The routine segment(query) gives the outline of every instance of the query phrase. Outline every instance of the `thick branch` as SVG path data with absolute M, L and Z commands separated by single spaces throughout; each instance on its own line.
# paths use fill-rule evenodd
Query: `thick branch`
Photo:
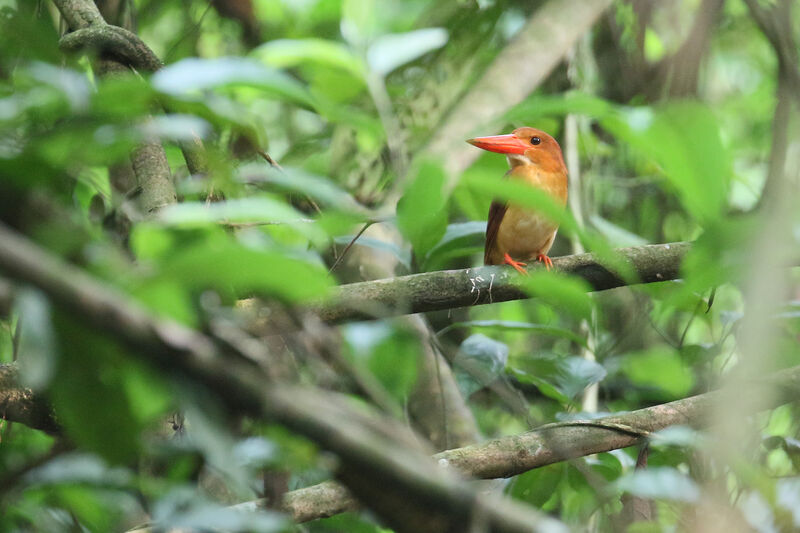
M 29 427 L 41 430 L 51 434 L 56 434 L 60 432 L 59 426 L 49 405 L 41 397 L 37 396 L 29 389 L 21 387 L 18 383 L 18 372 L 16 364 L 0 364 L 0 419 L 21 423 Z
M 520 299 L 530 297 L 518 285 L 518 277 L 509 267 L 485 266 L 472 269 L 439 271 L 345 285 L 338 288 L 328 303 L 317 306 L 314 310 L 326 321 L 334 322 L 447 309 Z M 618 249 L 619 255 L 631 265 L 641 283 L 657 282 L 678 279 L 680 263 L 690 247 L 690 243 L 678 242 Z M 625 281 L 598 262 L 592 254 L 578 254 L 553 259 L 555 269 L 584 279 L 596 290 L 604 290 L 627 285 Z
M 126 63 L 119 62 L 115 58 L 126 57 L 127 53 L 137 56 L 140 60 L 132 66 L 147 64 L 160 63 L 154 53 L 132 33 L 126 30 L 109 26 L 105 21 L 92 0 L 53 0 L 74 33 L 62 40 L 67 48 L 75 48 L 82 44 L 98 43 L 102 41 L 112 41 L 115 49 L 119 48 L 114 55 L 115 59 L 110 61 L 104 61 L 105 66 L 99 70 L 101 74 L 117 73 L 121 71 L 127 71 L 130 64 L 126 58 Z M 131 158 L 138 184 L 142 189 L 142 207 L 145 212 L 150 213 L 162 206 L 175 203 L 177 198 L 169 167 L 163 147 L 156 141 L 146 141 L 133 151 Z
M 404 427 L 381 419 L 370 412 L 355 409 L 336 395 L 323 393 L 311 388 L 272 383 L 265 387 L 266 375 L 252 360 L 251 355 L 229 345 L 224 353 L 217 341 L 185 326 L 153 315 L 114 289 L 90 277 L 82 271 L 36 246 L 0 223 L 0 271 L 13 280 L 31 284 L 42 290 L 61 308 L 116 337 L 122 343 L 136 350 L 143 360 L 203 385 L 233 413 L 279 423 L 337 454 L 342 466 L 337 473 L 359 499 L 375 511 L 399 532 L 467 531 L 476 519 L 489 532 L 565 531 L 563 524 L 533 510 L 503 499 L 481 495 L 455 476 L 435 467 L 423 453 L 407 443 L 414 442 Z
M 495 439 L 484 443 L 446 451 L 433 455 L 440 465 L 456 469 L 461 473 L 476 478 L 506 478 L 561 461 L 632 446 L 653 433 L 673 425 L 684 425 L 702 427 L 709 425 L 713 406 L 734 394 L 740 397 L 744 395 L 752 413 L 800 399 L 800 366 L 796 366 L 752 382 L 750 387 L 738 391 L 720 390 L 623 414 L 596 419 L 547 424 L 524 434 Z M 337 513 L 355 509 L 357 504 L 342 487 L 330 482 L 286 493 L 283 507 L 297 522 L 327 517 Z M 248 505 L 259 506 L 259 500 Z M 772 402 L 766 403 L 763 398 L 769 398 Z

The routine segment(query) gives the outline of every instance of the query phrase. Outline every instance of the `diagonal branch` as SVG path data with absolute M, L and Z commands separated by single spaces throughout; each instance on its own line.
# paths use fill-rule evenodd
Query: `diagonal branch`
M 636 445 L 653 433 L 673 425 L 685 425 L 698 428 L 710 425 L 714 406 L 732 395 L 745 396 L 747 404 L 753 413 L 800 399 L 800 366 L 794 366 L 758 380 L 751 381 L 750 386 L 741 390 L 720 390 L 623 414 L 588 420 L 571 421 L 548 424 L 523 434 L 499 438 L 484 443 L 446 451 L 434 455 L 440 466 L 446 466 L 474 478 L 506 478 L 558 462 Z M 334 482 L 330 481 L 287 493 L 284 498 L 283 509 L 299 522 L 327 517 L 357 508 L 357 503 L 344 488 Z M 243 508 L 256 508 L 263 504 L 258 500 L 239 505 Z
M 439 310 L 529 298 L 518 284 L 518 277 L 507 268 L 494 266 L 486 266 L 470 269 L 438 271 L 340 286 L 326 303 L 319 304 L 314 309 L 326 322 L 337 322 Z M 618 255 L 631 265 L 641 284 L 678 279 L 681 262 L 691 246 L 687 242 L 678 242 L 618 249 Z M 593 254 L 577 254 L 553 259 L 555 270 L 585 279 L 596 292 L 629 284 L 598 261 Z
M 95 327 L 100 327 L 137 353 L 144 360 L 172 374 L 187 378 L 204 387 L 231 412 L 281 424 L 336 454 L 342 462 L 337 474 L 354 494 L 399 532 L 469 531 L 478 523 L 489 532 L 567 531 L 563 524 L 534 510 L 504 499 L 480 494 L 452 473 L 436 467 L 423 452 L 408 444 L 414 440 L 403 425 L 383 420 L 367 410 L 357 410 L 337 395 L 306 387 L 271 382 L 265 387 L 268 377 L 252 360 L 251 354 L 175 322 L 154 315 L 114 289 L 39 247 L 0 223 L 0 270 L 14 282 L 28 283 L 39 288 L 59 307 Z

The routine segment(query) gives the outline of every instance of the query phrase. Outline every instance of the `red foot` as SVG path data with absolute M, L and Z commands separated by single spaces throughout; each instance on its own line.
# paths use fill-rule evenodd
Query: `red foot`
M 537 259 L 537 261 L 543 262 L 545 266 L 548 271 L 553 267 L 553 263 L 551 259 L 545 254 L 538 254 Z
M 504 263 L 509 265 L 522 274 L 528 275 L 528 272 L 522 267 L 526 267 L 526 263 L 516 261 L 512 259 L 510 255 L 507 252 L 504 256 Z

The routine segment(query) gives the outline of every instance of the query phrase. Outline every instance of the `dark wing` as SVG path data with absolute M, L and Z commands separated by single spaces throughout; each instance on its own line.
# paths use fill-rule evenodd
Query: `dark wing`
M 508 207 L 506 203 L 501 203 L 497 201 L 493 201 L 489 211 L 487 224 L 485 245 L 484 264 L 494 264 L 490 262 L 491 255 L 495 245 L 501 222 L 505 214 Z

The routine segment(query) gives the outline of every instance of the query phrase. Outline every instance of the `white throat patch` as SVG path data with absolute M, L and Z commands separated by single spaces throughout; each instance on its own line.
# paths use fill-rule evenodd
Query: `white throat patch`
M 514 168 L 515 166 L 526 165 L 531 164 L 531 161 L 525 155 L 519 154 L 507 154 L 507 160 L 511 168 Z

